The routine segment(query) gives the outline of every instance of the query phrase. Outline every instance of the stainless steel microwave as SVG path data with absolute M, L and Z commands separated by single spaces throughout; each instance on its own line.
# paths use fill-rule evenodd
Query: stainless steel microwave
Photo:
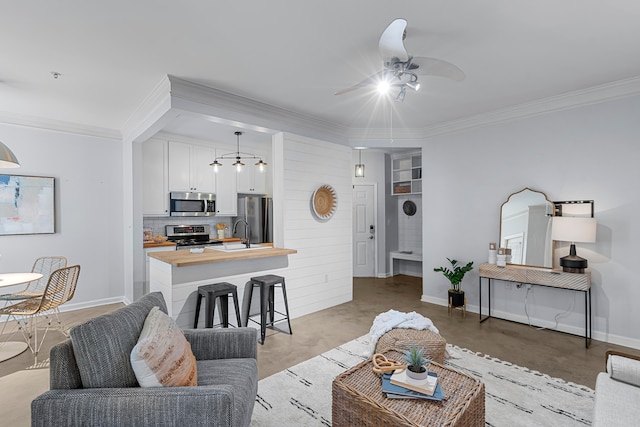
M 170 192 L 170 216 L 212 216 L 216 214 L 216 209 L 215 194 L 211 193 L 187 192 Z

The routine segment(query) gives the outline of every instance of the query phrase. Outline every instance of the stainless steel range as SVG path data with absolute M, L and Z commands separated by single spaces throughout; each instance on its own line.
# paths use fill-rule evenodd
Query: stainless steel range
M 167 240 L 176 243 L 177 248 L 178 250 L 183 249 L 202 248 L 213 245 L 222 244 L 222 241 L 210 238 L 210 226 L 206 224 L 202 225 L 167 225 L 166 230 Z

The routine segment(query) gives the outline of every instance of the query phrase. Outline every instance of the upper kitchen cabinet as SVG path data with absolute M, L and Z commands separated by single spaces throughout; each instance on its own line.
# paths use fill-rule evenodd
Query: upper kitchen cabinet
M 215 149 L 196 145 L 170 141 L 168 151 L 169 149 L 168 173 L 169 191 L 195 191 L 205 193 L 216 193 L 216 177 L 210 164 L 215 158 Z
M 228 161 L 223 162 L 223 166 L 218 167 L 218 172 L 215 172 L 216 176 L 216 214 L 222 216 L 237 216 L 237 173 L 236 168 L 231 165 L 232 161 L 226 160 Z M 227 149 L 221 148 L 216 150 L 216 154 L 222 156 L 230 151 Z
M 168 171 L 168 145 L 167 141 L 151 139 L 144 142 L 142 146 L 143 165 L 142 169 L 143 195 L 143 215 L 148 216 L 169 216 L 168 204 L 169 202 L 167 183 Z
M 391 157 L 392 165 L 392 186 L 391 190 L 393 195 L 404 194 L 422 194 L 422 170 L 421 161 L 422 159 L 421 152 L 395 156 Z
M 259 159 L 247 159 L 246 164 L 242 171 L 237 173 L 237 192 L 245 194 L 269 194 L 267 183 L 268 173 L 266 169 L 270 166 L 266 166 L 261 172 L 259 167 L 254 165 Z M 255 153 L 255 156 L 260 157 L 267 165 L 270 161 L 261 153 Z

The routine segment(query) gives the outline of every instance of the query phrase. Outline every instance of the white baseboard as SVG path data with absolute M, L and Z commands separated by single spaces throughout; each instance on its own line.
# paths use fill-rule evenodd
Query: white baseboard
M 126 305 L 132 303 L 123 296 L 120 297 L 115 297 L 83 302 L 78 303 L 74 303 L 70 302 L 62 305 L 59 307 L 60 312 L 65 312 L 77 310 L 82 309 L 91 308 L 103 305 L 113 304 L 118 303 L 122 303 Z
M 640 340 L 606 333 L 592 329 L 592 339 L 608 343 L 627 347 L 635 349 L 640 349 Z M 531 324 L 535 326 L 579 336 L 584 338 L 585 332 L 584 327 L 578 327 L 559 323 L 555 329 L 555 322 L 536 318 L 531 318 Z M 524 324 L 528 324 L 528 320 L 526 316 L 497 310 L 492 310 L 492 317 Z M 444 298 L 436 298 L 422 294 L 421 301 L 447 307 L 449 302 Z M 478 306 L 472 305 L 467 305 L 466 311 L 470 313 L 479 314 Z M 487 316 L 487 308 L 483 306 L 483 316 Z

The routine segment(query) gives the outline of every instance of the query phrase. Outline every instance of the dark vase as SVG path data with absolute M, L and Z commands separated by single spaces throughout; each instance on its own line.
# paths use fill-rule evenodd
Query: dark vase
M 450 289 L 448 292 L 449 300 L 449 304 L 453 307 L 461 307 L 465 305 L 465 295 L 464 291 L 455 291 Z

